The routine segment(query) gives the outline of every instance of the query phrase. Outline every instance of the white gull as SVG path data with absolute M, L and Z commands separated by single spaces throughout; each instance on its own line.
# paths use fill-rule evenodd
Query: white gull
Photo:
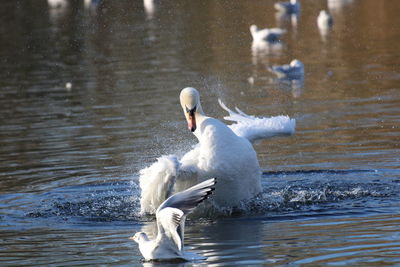
M 199 259 L 203 259 L 195 253 L 189 253 L 184 251 L 184 227 L 186 216 L 191 212 L 213 192 L 216 181 L 214 177 L 196 185 L 184 191 L 174 194 L 162 203 L 158 208 L 156 212 L 157 226 L 158 232 L 156 238 L 152 240 L 150 240 L 145 232 L 137 232 L 134 236 L 130 238 L 139 244 L 139 249 L 146 261 L 153 260 L 186 260 L 186 261 Z
M 268 68 L 268 70 L 274 73 L 279 77 L 277 78 L 286 79 L 303 79 L 304 77 L 304 64 L 299 60 L 295 59 L 290 62 L 290 64 L 280 65 L 282 66 L 275 65 L 270 68 Z
M 333 24 L 333 19 L 331 15 L 325 10 L 321 10 L 317 18 L 317 24 L 320 30 L 329 29 Z
M 65 8 L 67 6 L 68 2 L 67 0 L 47 0 L 49 7 L 54 8 Z
M 280 39 L 281 35 L 285 34 L 286 30 L 279 28 L 267 28 L 261 29 L 256 26 L 254 24 L 250 26 L 250 30 L 253 40 L 253 44 L 259 42 L 276 42 L 280 41 Z

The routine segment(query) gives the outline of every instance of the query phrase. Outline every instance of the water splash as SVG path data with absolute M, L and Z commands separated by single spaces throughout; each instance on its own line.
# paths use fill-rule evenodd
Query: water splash
M 249 211 L 257 213 L 277 212 L 314 209 L 316 205 L 322 206 L 331 205 L 331 206 L 342 201 L 355 200 L 365 200 L 370 197 L 379 198 L 384 198 L 392 196 L 395 192 L 385 184 L 375 183 L 374 184 L 338 182 L 329 182 L 328 184 L 318 183 L 305 184 L 304 182 L 300 181 L 300 182 L 280 188 L 271 187 L 265 188 L 262 194 L 250 202 L 247 206 Z
M 354 182 L 354 173 L 350 171 L 339 171 L 329 170 L 327 171 L 270 173 L 264 174 L 263 192 L 258 196 L 238 209 L 239 214 L 267 216 L 271 214 L 286 214 L 290 212 L 316 212 L 324 210 L 330 210 L 330 212 L 339 213 L 344 211 L 346 207 L 366 209 L 371 208 L 371 205 L 379 205 L 377 200 L 384 202 L 396 198 L 400 191 L 400 185 L 396 180 L 390 181 L 377 179 L 374 171 L 362 170 L 363 178 Z M 141 217 L 140 212 L 140 190 L 136 179 L 131 182 L 102 184 L 91 186 L 82 186 L 63 188 L 41 195 L 36 203 L 40 203 L 38 207 L 27 207 L 28 211 L 24 213 L 26 217 L 43 218 L 53 218 L 64 221 L 76 223 L 95 222 L 115 222 L 136 223 L 142 221 L 152 220 L 152 217 Z M 236 215 L 236 209 L 212 210 L 220 215 Z M 352 177 L 350 182 L 346 174 Z M 375 201 L 369 201 L 372 197 Z
M 27 212 L 25 216 L 40 218 L 58 218 L 64 221 L 72 221 L 76 222 L 95 221 L 101 222 L 112 221 L 128 221 L 139 220 L 140 200 L 137 193 L 139 189 L 136 183 L 109 183 L 91 186 L 73 187 L 60 189 L 51 193 L 40 196 L 42 206 L 32 212 Z

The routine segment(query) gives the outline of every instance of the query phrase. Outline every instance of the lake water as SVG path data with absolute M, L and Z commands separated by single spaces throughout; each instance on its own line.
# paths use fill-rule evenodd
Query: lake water
M 127 238 L 138 230 L 154 231 L 153 217 L 139 217 L 138 172 L 164 154 L 184 155 L 197 140 L 187 129 L 178 98 L 181 89 L 190 85 L 200 90 L 205 113 L 221 119 L 228 114 L 217 105 L 219 97 L 230 107 L 237 107 L 249 114 L 266 117 L 284 114 L 296 119 L 296 133 L 292 136 L 266 139 L 254 144 L 263 173 L 263 195 L 254 205 L 254 211 L 241 216 L 188 220 L 185 241 L 188 250 L 206 256 L 207 260 L 183 264 L 183 266 L 284 265 L 298 266 L 305 265 L 365 266 L 400 265 L 400 49 L 400 0 L 338 0 L 322 1 L 304 0 L 298 18 L 278 17 L 273 8 L 274 1 L 161 1 L 146 11 L 142 1 L 102 1 L 99 6 L 85 7 L 82 1 L 70 1 L 64 6 L 50 8 L 45 0 L 2 1 L 0 15 L 0 266 L 74 266 L 83 265 L 148 266 L 160 264 L 144 263 L 136 245 Z M 253 50 L 249 27 L 252 23 L 264 28 L 279 26 L 287 30 L 280 45 L 261 50 Z M 269 66 L 288 63 L 296 57 L 306 65 L 304 83 L 279 80 L 267 70 Z M 319 10 L 328 8 L 334 19 L 333 28 L 325 35 L 320 35 L 316 20 Z

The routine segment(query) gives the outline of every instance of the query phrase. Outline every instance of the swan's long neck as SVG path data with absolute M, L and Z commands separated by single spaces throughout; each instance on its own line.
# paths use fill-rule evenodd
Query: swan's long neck
M 204 113 L 201 108 L 201 105 L 200 107 L 200 111 L 199 109 L 196 113 L 195 111 L 195 117 L 198 130 L 199 129 L 203 121 L 207 118 L 208 118 Z
M 199 140 L 200 142 L 201 126 L 203 121 L 208 118 L 204 113 L 200 104 L 199 102 L 197 109 L 197 110 L 194 114 L 195 119 L 196 123 L 196 129 L 193 133 Z
M 200 101 L 199 101 L 196 106 L 197 107 L 196 110 L 196 114 L 197 116 L 201 116 L 205 117 L 205 115 L 201 105 Z

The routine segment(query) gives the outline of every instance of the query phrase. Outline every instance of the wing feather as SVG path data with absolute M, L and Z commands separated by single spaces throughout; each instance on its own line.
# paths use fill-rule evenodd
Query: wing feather
M 159 239 L 162 239 L 166 237 L 174 242 L 178 249 L 182 251 L 183 241 L 182 236 L 176 231 L 180 225 L 181 221 L 184 216 L 183 211 L 175 208 L 167 207 L 160 210 L 156 213 L 158 232 Z
M 189 214 L 197 205 L 203 201 L 211 194 L 214 189 L 213 185 L 214 186 L 216 182 L 216 178 L 212 178 L 205 181 L 189 188 L 181 192 L 177 193 L 170 197 L 161 204 L 157 210 L 157 212 L 168 207 L 175 208 L 183 211 L 184 215 Z
M 260 118 L 246 114 L 242 111 L 236 107 L 236 112 L 230 109 L 219 99 L 219 103 L 221 107 L 229 113 L 229 116 L 224 117 L 225 120 L 232 121 L 236 123 L 229 125 L 232 131 L 237 135 L 245 138 L 252 142 L 258 139 L 267 138 L 280 135 L 289 135 L 294 133 L 295 129 L 295 120 L 283 115 L 267 118 Z
M 216 179 L 212 178 L 181 192 L 177 193 L 170 197 L 161 204 L 157 210 L 156 215 L 158 231 L 158 239 L 161 240 L 165 238 L 172 240 L 180 251 L 183 249 L 184 232 L 184 226 L 186 215 L 191 212 L 194 208 L 208 197 L 214 189 Z

